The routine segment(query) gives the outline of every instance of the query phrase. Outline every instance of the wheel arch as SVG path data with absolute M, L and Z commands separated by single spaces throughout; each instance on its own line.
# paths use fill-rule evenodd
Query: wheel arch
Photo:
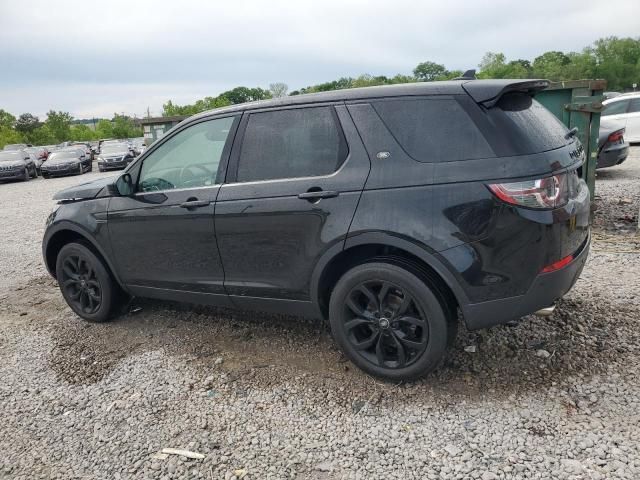
M 55 278 L 56 276 L 56 263 L 57 257 L 61 249 L 67 244 L 76 241 L 80 241 L 93 251 L 104 264 L 114 280 L 124 290 L 126 290 L 115 269 L 102 248 L 91 236 L 81 228 L 69 223 L 64 223 L 47 235 L 47 239 L 43 248 L 43 254 L 46 267 L 50 274 Z
M 464 307 L 468 302 L 467 297 L 453 275 L 441 261 L 424 247 L 402 237 L 384 232 L 368 232 L 347 238 L 342 249 L 335 246 L 325 253 L 315 268 L 311 283 L 311 299 L 316 306 L 322 318 L 328 318 L 328 303 L 333 287 L 340 277 L 349 269 L 370 259 L 381 256 L 399 257 L 421 270 L 426 280 L 440 290 L 450 308 L 459 307 L 464 311 Z

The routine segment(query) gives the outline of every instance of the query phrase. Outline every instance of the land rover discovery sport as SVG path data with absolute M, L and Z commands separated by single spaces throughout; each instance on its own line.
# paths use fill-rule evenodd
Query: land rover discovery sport
M 548 83 L 540 80 L 463 80 L 365 88 L 296 96 L 227 107 L 192 116 L 135 159 L 118 178 L 105 178 L 57 193 L 58 207 L 49 217 L 42 247 L 45 261 L 72 310 L 85 320 L 102 322 L 117 314 L 124 296 L 140 296 L 327 318 L 335 340 L 352 362 L 368 373 L 395 381 L 415 378 L 435 369 L 454 335 L 460 317 L 471 330 L 501 324 L 553 305 L 572 287 L 582 269 L 589 250 L 589 190 L 580 175 L 584 154 L 578 139 L 532 97 Z

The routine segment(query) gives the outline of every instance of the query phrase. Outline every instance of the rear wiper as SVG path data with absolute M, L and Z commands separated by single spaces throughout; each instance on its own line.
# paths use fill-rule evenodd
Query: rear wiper
M 574 127 L 571 129 L 566 133 L 564 138 L 568 140 L 569 139 L 575 136 L 578 132 L 578 127 Z

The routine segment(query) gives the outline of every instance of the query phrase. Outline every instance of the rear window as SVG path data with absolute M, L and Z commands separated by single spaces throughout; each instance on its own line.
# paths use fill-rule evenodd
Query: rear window
M 426 162 L 443 162 L 495 156 L 481 132 L 460 104 L 453 98 L 414 99 L 408 98 L 373 102 L 374 107 L 385 124 L 405 151 L 416 160 Z
M 572 141 L 564 138 L 568 130 L 562 122 L 537 101 L 528 95 L 520 93 L 511 93 L 503 96 L 493 108 L 487 110 L 488 121 L 486 126 L 480 126 L 486 131 L 485 136 L 489 141 L 495 152 L 500 156 L 522 155 L 543 152 L 562 147 Z
M 237 181 L 242 182 L 327 175 L 337 170 L 346 158 L 347 148 L 334 111 L 332 107 L 311 107 L 250 114 L 242 144 L 237 173 Z

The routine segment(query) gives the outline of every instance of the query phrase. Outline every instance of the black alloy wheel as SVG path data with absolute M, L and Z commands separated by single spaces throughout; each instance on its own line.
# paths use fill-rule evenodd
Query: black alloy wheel
M 113 279 L 103 262 L 88 246 L 82 243 L 69 243 L 60 250 L 56 262 L 56 276 L 63 297 L 74 312 L 84 319 L 93 322 L 103 322 L 109 319 L 120 303 L 123 295 L 120 289 Z
M 60 285 L 65 297 L 70 301 L 74 310 L 79 310 L 86 314 L 93 314 L 100 309 L 102 301 L 102 288 L 98 279 L 96 273 L 89 260 L 80 254 L 66 256 L 62 264 L 62 270 L 60 273 Z
M 348 340 L 356 351 L 368 361 L 382 368 L 400 368 L 408 366 L 415 362 L 427 347 L 429 335 L 428 325 L 415 300 L 408 291 L 386 280 L 373 280 L 363 282 L 351 289 L 346 299 L 343 314 L 344 327 Z
M 334 338 L 345 354 L 354 364 L 369 374 L 391 381 L 409 381 L 425 375 L 437 367 L 445 353 L 450 333 L 456 331 L 447 325 L 451 320 L 439 299 L 437 292 L 424 281 L 418 271 L 406 265 L 397 264 L 373 261 L 359 265 L 346 272 L 337 282 L 331 295 L 329 309 L 329 318 Z

